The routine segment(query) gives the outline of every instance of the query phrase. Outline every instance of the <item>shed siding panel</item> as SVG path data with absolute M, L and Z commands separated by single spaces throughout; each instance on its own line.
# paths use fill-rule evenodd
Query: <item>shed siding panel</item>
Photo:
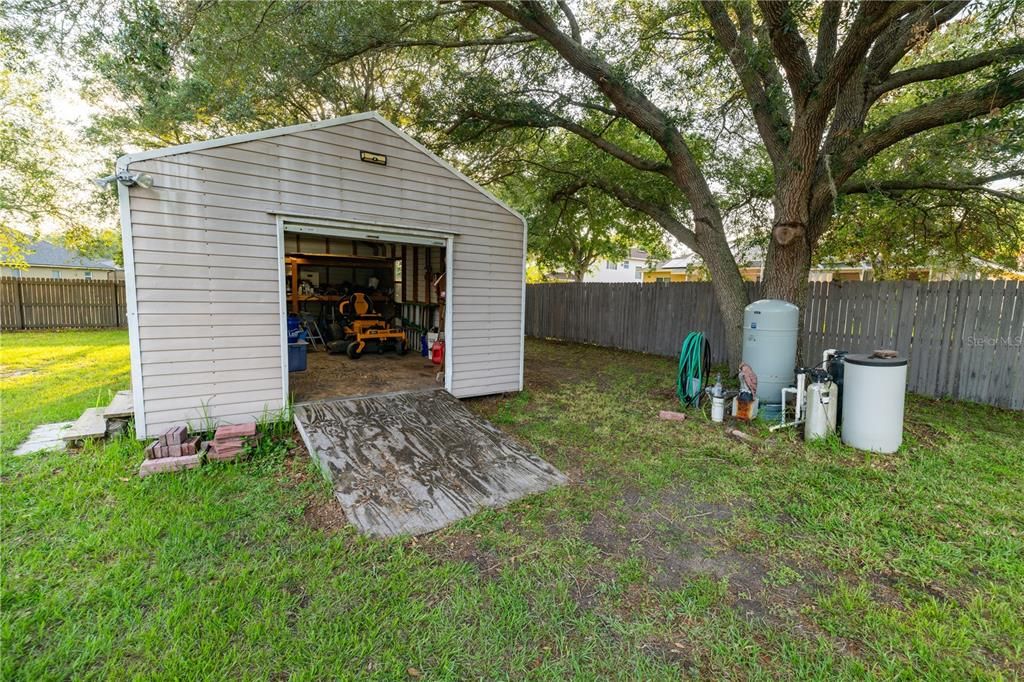
M 450 344 L 454 394 L 464 397 L 519 389 L 523 233 L 521 221 L 376 120 L 362 121 L 136 162 L 130 167 L 153 175 L 154 187 L 130 189 L 142 377 L 148 436 L 175 424 L 210 417 L 226 422 L 240 421 L 282 409 L 279 321 L 276 212 L 455 232 L 454 273 L 450 277 L 453 335 Z M 388 166 L 381 167 L 359 161 L 360 149 L 388 154 Z

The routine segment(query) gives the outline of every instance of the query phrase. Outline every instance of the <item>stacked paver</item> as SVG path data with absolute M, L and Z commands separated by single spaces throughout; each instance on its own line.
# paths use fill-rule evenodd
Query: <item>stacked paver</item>
M 171 471 L 176 471 L 198 467 L 201 463 L 201 453 L 198 449 L 200 438 L 196 437 L 189 438 L 187 428 L 179 425 L 168 430 L 145 449 L 146 458 L 140 468 L 140 476 L 144 477 L 150 474 Z
M 235 459 L 241 453 L 247 439 L 256 435 L 256 424 L 251 422 L 246 424 L 231 425 L 218 428 L 213 441 L 209 441 L 209 448 L 207 452 L 207 459 L 221 461 Z
M 196 468 L 202 464 L 203 459 L 220 461 L 233 460 L 240 456 L 248 440 L 256 435 L 256 425 L 254 421 L 246 424 L 232 425 L 218 428 L 212 441 L 202 442 L 200 435 L 189 436 L 186 426 L 178 426 L 170 428 L 145 449 L 146 458 L 140 466 L 139 476 L 144 477 L 150 474 Z

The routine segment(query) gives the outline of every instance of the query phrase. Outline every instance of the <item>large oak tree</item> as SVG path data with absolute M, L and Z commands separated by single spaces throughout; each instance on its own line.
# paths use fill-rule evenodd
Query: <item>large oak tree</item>
M 759 145 L 770 166 L 773 213 L 765 272 L 765 295 L 802 304 L 814 252 L 829 229 L 838 195 L 859 189 L 854 176 L 876 156 L 918 134 L 983 116 L 997 116 L 1024 97 L 1023 47 L 1013 4 L 970 6 L 965 1 L 817 3 L 788 1 L 673 3 L 655 6 L 635 2 L 613 9 L 601 3 L 574 8 L 565 0 L 554 2 L 485 0 L 467 4 L 467 12 L 483 6 L 504 20 L 496 35 L 511 36 L 514 29 L 538 39 L 507 50 L 509 64 L 495 59 L 497 106 L 487 109 L 467 100 L 460 124 L 481 120 L 493 127 L 524 126 L 565 128 L 637 173 L 667 179 L 679 195 L 668 192 L 653 198 L 597 174 L 580 178 L 649 217 L 704 258 L 729 332 L 730 359 L 736 364 L 740 354 L 742 310 L 747 300 L 728 240 L 721 195 L 707 172 L 717 154 L 728 158 L 741 143 L 726 136 L 711 140 L 690 97 L 738 98 L 755 126 Z M 888 106 L 898 92 L 939 81 L 947 82 L 941 93 L 902 108 Z M 715 56 L 728 60 L 737 92 L 708 82 L 708 76 L 723 77 Z M 945 31 L 961 34 L 943 54 L 929 54 L 928 42 Z M 892 177 L 906 189 L 936 178 Z M 601 127 L 584 122 L 596 114 L 606 117 Z M 535 73 L 542 73 L 548 87 L 537 87 Z M 971 27 L 987 27 L 984 35 Z
M 948 156 L 970 155 L 974 135 L 1020 129 L 1024 79 L 1020 0 L 972 4 L 964 1 L 830 2 L 787 1 L 737 2 L 546 0 L 495 0 L 399 3 L 209 2 L 178 5 L 129 0 L 113 50 L 99 52 L 98 68 L 134 108 L 109 129 L 140 127 L 174 142 L 207 131 L 260 127 L 374 106 L 411 127 L 478 178 L 509 178 L 530 169 L 529 147 L 568 133 L 590 148 L 542 179 L 554 199 L 605 197 L 619 210 L 643 216 L 701 255 L 711 277 L 729 336 L 730 360 L 738 363 L 745 292 L 730 245 L 738 230 L 751 227 L 751 200 L 770 200 L 770 216 L 754 226 L 767 241 L 766 295 L 803 303 L 808 269 L 833 224 L 838 202 L 844 195 L 891 198 L 915 191 L 993 193 L 992 179 L 1020 176 L 1020 156 L 1012 153 L 970 164 L 973 177 L 945 172 L 947 165 L 901 166 L 898 159 L 908 145 L 941 131 L 938 147 Z M 993 121 L 987 132 L 971 121 Z

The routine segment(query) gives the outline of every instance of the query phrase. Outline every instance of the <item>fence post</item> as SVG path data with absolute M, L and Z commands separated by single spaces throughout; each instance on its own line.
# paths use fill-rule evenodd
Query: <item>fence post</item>
M 114 278 L 111 282 L 112 302 L 114 315 L 113 320 L 113 327 L 117 329 L 120 325 L 120 321 L 118 299 L 118 290 L 116 278 L 116 272 Z
M 16 304 L 18 327 L 21 330 L 26 329 L 25 322 L 24 308 L 22 286 L 22 280 L 20 277 L 15 280 Z

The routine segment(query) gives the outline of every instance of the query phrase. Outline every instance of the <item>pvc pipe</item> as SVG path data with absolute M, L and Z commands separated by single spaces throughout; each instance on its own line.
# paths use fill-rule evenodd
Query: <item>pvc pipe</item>
M 790 387 L 782 388 L 782 407 L 780 423 L 785 425 L 785 414 L 786 394 L 792 393 L 798 398 L 799 394 L 796 388 Z M 800 416 L 798 411 L 796 411 L 793 418 L 797 419 Z
M 804 404 L 806 375 L 801 373 L 796 376 L 796 387 L 787 387 L 782 389 L 782 402 L 783 408 L 781 412 L 781 417 L 782 421 L 778 424 L 769 428 L 769 432 L 792 426 L 796 426 L 804 423 Z M 785 406 L 787 393 L 795 393 L 795 403 L 794 420 L 790 422 L 785 422 Z
M 802 420 L 804 416 L 804 407 L 806 376 L 803 372 L 796 376 L 797 381 L 796 392 L 796 405 L 794 417 L 795 420 Z
M 795 420 L 797 421 L 787 422 L 781 423 L 771 427 L 769 427 L 769 431 L 772 432 L 785 428 L 794 426 L 798 426 L 804 423 L 804 420 Z

